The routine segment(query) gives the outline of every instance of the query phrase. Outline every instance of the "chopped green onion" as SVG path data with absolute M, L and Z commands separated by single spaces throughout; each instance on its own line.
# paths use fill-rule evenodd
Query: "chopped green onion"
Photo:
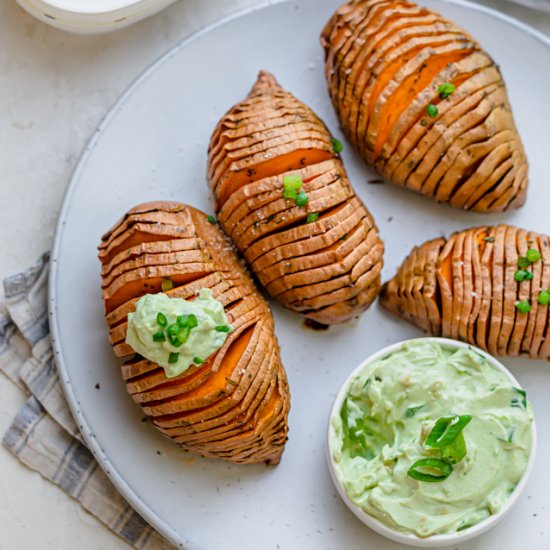
M 516 308 L 523 314 L 529 313 L 531 311 L 532 307 L 528 301 L 526 300 L 522 300 L 516 303 Z
M 447 82 L 440 85 L 437 90 L 439 95 L 441 99 L 445 99 L 449 97 L 456 89 L 455 85 L 452 84 Z
M 416 413 L 422 409 L 425 405 L 423 404 L 421 405 L 407 408 L 406 412 L 405 413 L 405 417 L 409 418 L 415 416 Z
M 307 203 L 309 199 L 308 195 L 304 192 L 301 192 L 297 194 L 295 201 L 297 206 L 302 207 L 304 207 Z
M 162 312 L 158 312 L 156 320 L 157 320 L 157 324 L 162 327 L 166 327 L 167 323 L 168 323 L 167 318 Z
M 530 263 L 534 263 L 536 262 L 542 258 L 541 252 L 535 249 L 529 249 L 526 254 L 527 261 L 528 259 Z
M 166 338 L 163 331 L 160 331 L 154 334 L 153 335 L 153 341 L 156 342 L 161 342 L 166 341 Z
M 516 429 L 516 427 L 512 426 L 508 431 L 505 437 L 499 436 L 496 439 L 505 443 L 512 443 Z
M 319 216 L 319 213 L 317 212 L 313 212 L 315 213 L 309 213 L 306 220 L 306 223 L 312 223 L 318 220 Z
M 532 280 L 534 276 L 532 272 L 528 271 L 526 271 L 525 274 L 525 280 Z
M 538 299 L 538 303 L 544 306 L 550 304 L 550 290 L 546 290 L 548 291 L 543 291 L 539 294 Z
M 169 338 L 170 344 L 174 346 L 175 347 L 180 347 L 185 343 L 182 337 L 178 334 L 179 335 L 169 336 Z
M 181 328 L 179 332 L 178 333 L 178 338 L 179 338 L 184 342 L 182 343 L 186 343 L 189 337 L 192 328 L 193 327 L 189 326 L 187 327 Z
M 467 451 L 466 445 L 463 433 L 461 431 L 451 444 L 448 445 L 441 448 L 441 458 L 447 461 L 452 464 L 456 464 L 460 462 L 466 455 Z
M 176 336 L 180 330 L 180 326 L 176 323 L 173 323 L 167 327 L 167 332 L 169 336 Z
M 203 359 L 199 357 L 194 357 L 193 361 L 196 365 L 200 365 L 204 363 L 204 359 Z
M 527 409 L 527 401 L 526 392 L 523 390 L 519 388 L 514 387 L 512 388 L 518 395 L 519 396 L 514 396 L 511 401 L 511 406 L 513 407 Z
M 188 317 L 188 325 L 190 329 L 194 328 L 198 326 L 198 320 L 195 314 L 190 314 Z
M 340 417 L 342 421 L 343 431 L 343 442 L 348 451 L 351 458 L 359 456 L 368 460 L 370 460 L 376 456 L 375 450 L 372 447 L 372 443 L 366 435 L 365 426 L 361 418 L 356 419 L 353 426 L 350 425 L 349 412 L 349 397 L 345 399 L 340 412 Z
M 428 104 L 426 108 L 427 115 L 433 118 L 437 116 L 439 111 L 437 106 L 433 104 Z
M 521 256 L 521 257 L 518 258 L 518 260 L 517 264 L 519 268 L 523 269 L 530 266 L 531 263 L 529 259 L 526 257 Z
M 173 289 L 174 288 L 173 281 L 170 279 L 164 279 L 162 282 L 161 287 L 163 292 L 166 292 Z
M 339 139 L 333 137 L 332 140 L 331 140 L 334 152 L 338 154 L 342 152 L 343 150 L 343 145 Z
M 226 381 L 230 384 L 234 386 L 237 386 L 238 384 L 237 382 L 228 377 L 226 377 Z
M 515 281 L 520 282 L 522 282 L 527 279 L 526 278 L 528 272 L 524 270 L 518 270 L 514 273 L 514 277 Z
M 212 215 L 208 215 L 207 217 L 207 221 L 212 224 L 216 224 L 217 223 L 217 219 Z
M 425 442 L 425 446 L 440 449 L 451 444 L 458 436 L 461 432 L 472 419 L 472 415 L 462 415 L 458 416 L 443 417 L 438 419 L 428 436 Z
M 291 199 L 296 199 L 298 190 L 302 188 L 303 182 L 301 176 L 297 175 L 286 175 L 283 179 L 283 183 L 284 189 L 283 194 L 284 198 Z
M 169 364 L 177 363 L 179 358 L 179 353 L 171 353 L 169 354 L 168 363 L 171 363 Z
M 176 321 L 178 326 L 183 328 L 188 326 L 189 324 L 189 316 L 187 315 L 180 315 L 179 317 L 178 315 Z
M 421 459 L 414 463 L 409 469 L 407 473 L 408 476 L 419 481 L 432 482 L 439 482 L 444 480 L 451 475 L 453 469 L 451 464 L 445 460 L 433 458 L 424 458 L 426 459 Z
M 231 329 L 232 328 L 226 325 L 219 325 L 215 327 L 215 330 L 218 332 L 222 332 L 226 333 L 230 332 Z

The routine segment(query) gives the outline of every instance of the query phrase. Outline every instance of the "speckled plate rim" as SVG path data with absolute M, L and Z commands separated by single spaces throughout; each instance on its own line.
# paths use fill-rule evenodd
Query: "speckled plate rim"
M 52 344 L 59 376 L 71 411 L 78 425 L 82 427 L 81 432 L 87 446 L 111 481 L 132 507 L 161 534 L 173 544 L 181 548 L 195 549 L 195 545 L 175 531 L 137 495 L 136 491 L 128 484 L 122 473 L 116 469 L 96 438 L 90 436 L 91 430 L 85 416 L 80 410 L 63 356 L 63 344 L 59 339 L 60 330 L 57 312 L 57 295 L 61 292 L 57 287 L 57 259 L 64 233 L 65 219 L 70 208 L 72 195 L 78 184 L 80 175 L 84 168 L 92 151 L 101 138 L 102 132 L 106 129 L 130 96 L 162 65 L 189 44 L 233 20 L 275 4 L 286 2 L 291 0 L 268 0 L 252 7 L 241 10 L 207 26 L 188 37 L 160 57 L 132 82 L 101 120 L 86 145 L 72 174 L 64 194 L 55 231 L 51 257 L 50 272 L 48 288 L 48 307 Z M 497 18 L 535 38 L 550 48 L 550 39 L 540 32 L 512 17 L 487 7 L 476 4 L 466 0 L 439 0 L 443 3 L 453 4 Z
M 434 342 L 443 346 L 456 349 L 470 348 L 487 359 L 491 366 L 506 375 L 514 386 L 521 389 L 522 387 L 512 373 L 495 357 L 475 346 L 454 339 L 435 337 L 421 337 L 401 341 L 386 347 L 367 357 L 353 370 L 342 385 L 337 394 L 329 416 L 326 444 L 326 456 L 330 475 L 339 495 L 353 514 L 366 525 L 383 536 L 396 542 L 417 547 L 439 547 L 459 544 L 478 536 L 495 526 L 510 512 L 525 488 L 533 470 L 537 452 L 537 434 L 535 417 L 531 425 L 532 443 L 530 455 L 523 476 L 501 510 L 475 525 L 458 533 L 435 535 L 425 538 L 410 534 L 402 533 L 389 527 L 360 508 L 348 497 L 336 474 L 331 443 L 334 431 L 332 423 L 332 419 L 339 414 L 344 399 L 353 380 L 371 363 L 402 349 L 405 345 L 415 342 Z

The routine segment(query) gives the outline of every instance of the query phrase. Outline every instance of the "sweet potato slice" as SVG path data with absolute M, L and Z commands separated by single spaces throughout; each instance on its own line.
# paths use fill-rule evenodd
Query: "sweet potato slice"
M 272 364 L 272 355 L 265 355 L 264 367 L 251 383 L 249 389 L 241 402 L 221 415 L 215 416 L 207 420 L 168 428 L 161 428 L 162 432 L 175 438 L 185 438 L 188 443 L 195 444 L 201 444 L 207 441 L 219 441 L 247 431 L 254 428 L 257 423 L 259 415 L 266 404 L 272 397 L 275 391 L 277 383 L 276 370 L 271 368 Z
M 483 86 L 479 90 L 481 75 L 476 75 L 456 91 L 454 104 L 441 103 L 439 107 L 439 115 L 436 121 L 426 114 L 419 121 L 402 139 L 386 163 L 388 174 L 393 180 L 403 182 L 403 185 L 415 191 L 420 192 L 427 177 L 438 164 L 438 159 L 444 155 L 452 144 L 466 132 L 477 125 L 482 124 L 490 112 L 492 99 L 502 86 L 494 83 L 487 84 L 488 70 L 484 74 Z M 497 71 L 493 69 L 490 74 L 499 76 Z
M 276 294 L 278 290 L 270 285 L 279 284 L 288 289 L 288 284 L 292 282 L 292 278 L 298 275 L 302 277 L 320 268 L 329 269 L 333 266 L 342 266 L 343 261 L 349 262 L 351 253 L 355 262 L 360 259 L 361 254 L 366 253 L 365 247 L 361 250 L 357 248 L 366 242 L 366 230 L 361 219 L 358 215 L 356 218 L 348 219 L 344 221 L 349 226 L 343 235 L 335 240 L 334 244 L 320 249 L 313 243 L 305 241 L 295 244 L 297 255 L 288 257 L 273 265 L 268 265 L 258 262 L 258 273 L 262 273 L 262 280 L 271 293 Z M 260 260 L 268 258 L 264 255 Z M 341 271 L 342 267 L 337 268 Z
M 356 197 L 348 202 L 343 203 L 334 208 L 320 214 L 318 220 L 308 224 L 308 232 L 304 233 L 301 225 L 294 226 L 283 231 L 269 235 L 254 244 L 244 252 L 244 256 L 251 265 L 252 271 L 256 271 L 255 263 L 265 261 L 268 265 L 298 255 L 305 242 L 315 241 L 310 244 L 322 249 L 333 244 L 339 239 L 343 238 L 346 234 L 355 224 L 349 225 L 342 225 L 350 219 L 362 219 L 364 211 L 360 200 Z
M 160 419 L 154 420 L 156 426 L 167 435 L 181 437 L 187 434 L 194 434 L 221 427 L 230 430 L 234 429 L 236 425 L 244 425 L 255 413 L 264 398 L 274 387 L 276 369 L 273 368 L 273 363 L 276 359 L 275 351 L 272 347 L 264 357 L 259 372 L 254 376 L 248 372 L 246 376 L 249 388 L 241 401 L 234 407 L 221 414 L 207 418 L 203 411 L 191 411 L 178 416 L 176 421 L 167 422 Z
M 262 274 L 262 281 L 267 288 L 276 280 L 317 268 L 334 266 L 349 254 L 364 241 L 365 234 L 361 216 L 356 213 L 347 219 L 342 220 L 337 228 L 330 237 L 328 243 L 316 236 L 292 243 L 284 246 L 280 254 L 266 254 L 259 258 L 255 265 L 255 271 Z M 280 259 L 275 263 L 269 263 L 275 259 Z M 351 234 L 355 238 L 347 238 Z
M 511 307 L 514 307 L 515 319 L 513 323 L 507 349 L 507 354 L 512 355 L 519 355 L 522 342 L 528 325 L 531 327 L 530 332 L 532 334 L 532 327 L 536 318 L 538 307 L 541 307 L 536 299 L 531 302 L 531 295 L 536 297 L 540 294 L 540 289 L 535 290 L 540 284 L 540 268 L 543 262 L 536 262 L 528 271 L 533 274 L 533 279 L 525 281 L 521 285 L 517 285 L 517 291 Z M 528 249 L 533 249 L 538 250 L 539 246 L 535 235 L 529 235 L 524 229 L 518 229 L 516 237 L 517 243 L 510 243 L 510 255 L 518 258 L 526 255 Z M 515 306 L 516 302 L 520 302 L 524 300 L 531 303 L 531 311 L 526 314 L 519 311 Z M 537 271 L 538 279 L 535 278 L 535 271 Z
M 212 292 L 214 297 L 222 302 L 225 306 L 232 302 L 235 298 L 230 297 L 236 292 L 240 293 L 238 297 L 243 298 L 248 295 L 255 292 L 254 286 L 245 284 L 241 279 L 237 278 L 237 274 L 229 272 L 221 272 L 214 272 L 167 291 L 165 293 L 172 297 L 187 299 L 197 294 L 201 288 L 209 288 Z M 115 327 L 124 322 L 127 318 L 127 314 L 135 310 L 135 304 L 139 298 L 133 298 L 107 315 L 106 320 L 110 328 Z M 227 292 L 228 296 L 224 296 Z
M 103 294 L 110 339 L 116 354 L 127 359 L 121 369 L 129 393 L 162 432 L 183 448 L 205 456 L 242 463 L 278 463 L 287 438 L 288 426 L 289 395 L 269 307 L 255 289 L 254 284 L 241 264 L 227 239 L 216 226 L 208 221 L 207 215 L 181 203 L 157 202 L 140 205 L 125 215 L 113 229 L 105 235 L 100 246 L 103 280 Z M 137 355 L 125 342 L 128 313 L 134 311 L 136 302 L 142 294 L 162 291 L 162 283 L 168 279 L 172 282 L 168 295 L 177 298 L 193 299 L 202 288 L 209 288 L 226 309 L 228 320 L 234 328 L 221 348 L 202 365 L 193 366 L 178 376 L 169 379 L 161 367 Z
M 321 43 L 325 51 L 325 72 L 330 96 L 344 132 L 364 159 L 386 179 L 437 200 L 448 202 L 455 207 L 483 212 L 498 212 L 517 208 L 524 203 L 527 190 L 527 159 L 512 116 L 504 82 L 493 60 L 467 32 L 438 14 L 408 1 L 391 2 L 386 0 L 351 0 L 336 10 L 321 34 Z M 492 176 L 489 158 L 498 145 L 490 137 L 508 131 L 513 162 L 506 175 Z M 473 153 L 460 139 L 463 133 L 477 125 L 478 141 L 486 142 L 488 146 Z M 490 103 L 469 98 L 474 92 L 491 87 L 498 89 L 498 100 Z M 471 122 L 485 117 L 484 108 L 496 114 L 489 124 Z M 425 135 L 426 143 L 437 143 L 427 160 L 428 151 L 425 146 L 417 147 Z M 441 94 L 439 88 L 443 84 L 453 84 L 450 95 Z M 428 104 L 436 111 L 431 117 L 427 113 Z M 461 124 L 455 124 L 458 111 L 462 119 Z
M 415 287 L 424 289 L 423 294 L 431 335 L 451 337 L 471 343 L 495 355 L 506 356 L 526 355 L 538 359 L 550 359 L 550 347 L 544 343 L 550 338 L 550 306 L 538 303 L 539 293 L 550 288 L 550 249 L 548 236 L 504 225 L 493 227 L 484 226 L 455 233 L 448 239 L 441 238 L 416 247 L 402 264 L 394 278 L 383 285 L 380 302 L 388 311 L 421 327 L 426 328 L 426 319 L 417 299 L 412 304 L 410 297 Z M 526 269 L 533 275 L 520 282 L 516 278 L 519 257 L 525 258 L 528 250 L 540 252 L 542 259 L 533 261 Z M 517 307 L 524 300 L 530 308 Z M 412 277 L 419 277 L 424 280 L 411 283 Z
M 535 328 L 530 348 L 530 354 L 537 353 L 539 356 L 546 357 L 550 356 L 550 339 L 548 336 L 548 327 L 550 324 L 550 307 L 540 307 L 538 310 Z M 538 243 L 543 256 L 542 272 L 541 277 L 541 289 L 550 290 L 550 239 L 544 235 L 538 235 Z
M 438 106 L 439 115 L 437 122 L 423 110 L 422 116 L 410 124 L 403 134 L 385 163 L 384 169 L 391 179 L 402 181 L 403 185 L 412 189 L 418 191 L 423 180 L 416 178 L 417 186 L 413 186 L 409 178 L 416 174 L 416 169 L 419 159 L 423 158 L 427 150 L 442 139 L 448 146 L 451 142 L 452 130 L 458 135 L 473 124 L 472 118 L 464 116 L 479 105 L 483 99 L 499 88 L 500 75 L 494 67 L 489 67 L 471 76 L 454 92 L 455 102 L 452 106 L 444 102 L 440 102 Z M 468 121 L 468 126 L 454 124 L 459 120 Z M 445 128 L 444 132 L 440 132 L 440 128 Z
M 248 97 L 234 107 L 221 119 L 213 133 L 209 149 L 209 183 L 220 224 L 250 265 L 254 273 L 270 294 L 287 307 L 326 324 L 345 322 L 368 307 L 378 292 L 383 248 L 371 215 L 357 197 L 349 182 L 340 158 L 334 149 L 332 138 L 324 124 L 309 108 L 283 89 L 269 73 L 261 72 Z M 305 204 L 284 196 L 284 180 L 297 177 L 301 182 L 300 192 L 308 196 Z M 343 308 L 338 307 L 338 300 L 343 301 Z

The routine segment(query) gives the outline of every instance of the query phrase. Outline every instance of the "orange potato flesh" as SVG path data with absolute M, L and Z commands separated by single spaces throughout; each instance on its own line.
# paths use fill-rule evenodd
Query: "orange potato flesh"
M 107 314 L 111 312 L 131 299 L 149 294 L 154 294 L 162 291 L 162 285 L 166 278 L 161 276 L 160 278 L 144 279 L 133 281 L 123 287 L 112 297 L 105 301 L 105 310 Z M 175 286 L 180 286 L 206 275 L 206 271 L 188 274 L 176 274 L 171 276 L 170 279 Z
M 153 242 L 161 240 L 169 240 L 172 238 L 167 235 L 154 235 L 149 233 L 137 232 L 130 236 L 127 240 L 119 245 L 108 250 L 103 260 L 106 265 L 118 254 L 124 250 L 145 242 Z
M 451 289 L 453 286 L 453 274 L 452 257 L 449 253 L 443 260 L 439 265 L 439 272 L 443 277 Z M 486 230 L 477 234 L 476 240 L 478 247 L 480 256 L 482 255 L 486 247 L 487 243 L 485 239 L 488 235 L 488 231 Z
M 383 107 L 381 118 L 385 123 L 378 135 L 375 144 L 374 152 L 377 157 L 379 155 L 385 142 L 388 137 L 392 127 L 397 121 L 413 99 L 431 82 L 434 77 L 450 63 L 455 63 L 466 57 L 473 50 L 463 50 L 460 54 L 454 53 L 438 57 L 437 60 L 432 61 L 428 67 L 418 74 L 412 74 L 404 81 L 397 92 L 393 94 Z M 373 94 L 374 99 L 377 96 Z
M 262 179 L 279 175 L 305 167 L 313 165 L 324 161 L 334 157 L 333 155 L 321 150 L 312 149 L 308 150 L 297 150 L 282 156 L 277 157 L 256 165 L 249 170 L 245 170 L 231 175 L 222 185 L 219 195 L 219 204 L 222 205 L 230 195 L 240 188 L 249 183 L 253 183 Z
M 251 329 L 240 336 L 228 349 L 226 353 L 219 369 L 208 377 L 207 381 L 197 388 L 173 400 L 183 400 L 187 402 L 199 401 L 204 396 L 214 393 L 224 391 L 228 385 L 227 378 L 230 378 L 240 358 L 244 352 L 250 340 L 252 333 Z M 159 403 L 152 402 L 147 404 L 152 407 Z

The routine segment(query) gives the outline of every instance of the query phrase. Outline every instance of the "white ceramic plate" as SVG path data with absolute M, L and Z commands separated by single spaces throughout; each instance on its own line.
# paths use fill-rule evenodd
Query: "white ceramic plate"
M 240 466 L 194 458 L 181 452 L 141 419 L 143 414 L 127 395 L 106 336 L 100 293 L 100 270 L 95 251 L 101 234 L 135 203 L 155 199 L 177 199 L 209 211 L 205 172 L 207 142 L 218 118 L 247 93 L 261 67 L 274 72 L 282 84 L 314 108 L 338 137 L 338 126 L 325 89 L 319 34 L 339 0 L 305 0 L 278 3 L 245 13 L 202 32 L 167 54 L 132 85 L 102 122 L 87 147 L 70 183 L 62 208 L 54 247 L 50 286 L 53 337 L 60 373 L 71 406 L 88 444 L 109 476 L 134 507 L 170 540 L 183 547 L 207 549 L 393 549 L 401 546 L 383 539 L 360 523 L 337 497 L 325 463 L 324 441 L 328 417 L 336 392 L 355 365 L 382 346 L 421 334 L 417 329 L 386 314 L 376 304 L 355 324 L 318 333 L 302 328 L 302 319 L 274 305 L 276 325 L 293 397 L 290 419 L 290 438 L 281 464 L 275 468 Z M 386 244 L 384 280 L 390 277 L 412 246 L 434 236 L 476 224 L 504 221 L 549 233 L 550 189 L 548 182 L 550 99 L 550 43 L 526 27 L 472 4 L 428 0 L 423 3 L 444 13 L 473 33 L 501 66 L 531 165 L 529 198 L 525 208 L 507 215 L 482 215 L 454 210 L 391 185 L 369 185 L 366 181 L 376 177 L 346 145 L 344 158 L 351 180 L 375 217 Z M 524 360 L 505 360 L 529 394 L 541 427 L 538 459 L 529 487 L 505 523 L 460 549 L 497 548 L 548 549 L 550 534 L 550 473 L 543 458 L 550 455 L 550 433 L 543 428 L 550 419 L 550 371 L 547 363 Z

